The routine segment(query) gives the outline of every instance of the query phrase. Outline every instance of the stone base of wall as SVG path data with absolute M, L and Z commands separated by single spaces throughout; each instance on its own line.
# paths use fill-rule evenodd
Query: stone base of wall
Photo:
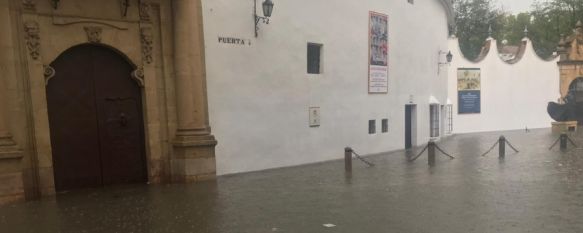
M 200 136 L 184 138 L 178 138 L 174 144 L 174 154 L 171 160 L 171 176 L 172 182 L 178 183 L 197 182 L 215 179 L 216 177 L 215 147 L 217 143 L 212 134 L 207 136 Z
M 21 172 L 14 172 L 10 173 L 0 174 L 0 189 L 0 205 L 1 205 L 17 201 L 25 200 L 24 186 Z
M 6 146 L 0 149 L 0 205 L 19 200 L 24 200 L 25 196 L 23 178 L 22 172 L 20 169 L 22 156 L 22 152 L 12 146 Z
M 159 160 L 150 160 L 150 163 L 148 164 L 149 168 L 148 175 L 149 173 L 148 183 L 153 184 L 159 184 L 166 183 L 170 182 L 169 177 L 169 173 L 170 167 L 168 160 L 161 159 Z

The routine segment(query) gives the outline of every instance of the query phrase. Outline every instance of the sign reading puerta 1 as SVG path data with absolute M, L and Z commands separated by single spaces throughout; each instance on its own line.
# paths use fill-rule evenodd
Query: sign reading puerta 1
M 369 89 L 369 93 L 379 94 L 388 93 L 388 20 L 388 16 L 386 15 L 374 12 L 370 12 L 369 23 Z
M 477 114 L 481 112 L 481 70 L 478 68 L 459 68 L 457 73 L 458 81 L 458 114 Z

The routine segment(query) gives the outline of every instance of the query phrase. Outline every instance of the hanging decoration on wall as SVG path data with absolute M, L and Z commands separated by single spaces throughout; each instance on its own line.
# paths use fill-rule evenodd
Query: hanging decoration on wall
M 481 113 L 481 70 L 478 68 L 459 68 L 457 73 L 458 79 L 458 114 L 476 114 Z
M 369 68 L 368 91 L 372 94 L 377 94 L 388 93 L 388 16 L 386 15 L 374 12 L 370 12 L 369 17 Z

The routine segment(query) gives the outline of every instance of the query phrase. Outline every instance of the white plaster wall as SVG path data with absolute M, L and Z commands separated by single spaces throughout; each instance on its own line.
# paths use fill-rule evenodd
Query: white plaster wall
M 429 96 L 434 96 L 444 104 L 447 96 L 447 67 L 437 76 L 438 50 L 447 50 L 447 16 L 439 0 L 416 1 L 413 6 L 405 0 L 334 1 L 324 0 L 274 0 L 275 6 L 270 25 L 261 24 L 258 38 L 254 38 L 252 11 L 253 1 L 215 0 L 203 0 L 209 109 L 212 130 L 219 142 L 216 148 L 217 168 L 219 175 L 312 163 L 342 158 L 344 147 L 350 146 L 363 155 L 404 149 L 404 110 L 412 95 L 417 107 L 417 142 L 421 144 L 429 139 Z M 368 94 L 368 18 L 369 10 L 389 15 L 389 94 Z M 322 59 L 323 74 L 310 76 L 306 71 L 307 42 L 324 43 Z M 309 128 L 308 107 L 321 107 L 321 127 Z M 218 43 L 218 36 L 250 39 L 251 46 L 241 46 Z M 371 118 L 377 120 L 377 134 L 368 135 L 368 122 Z M 380 133 L 382 118 L 389 118 L 389 133 Z M 258 13 L 262 2 L 258 0 Z
M 526 39 L 527 47 L 524 55 L 521 60 L 514 64 L 507 63 L 499 58 L 496 40 L 491 38 L 492 45 L 488 54 L 481 62 L 475 63 L 464 58 L 461 52 L 457 38 L 451 38 L 450 47 L 454 59 L 449 68 L 449 76 L 448 87 L 449 97 L 453 103 L 453 133 L 462 133 L 539 128 L 550 128 L 552 120 L 546 111 L 548 102 L 555 101 L 559 98 L 559 76 L 558 59 L 547 61 L 540 58 L 535 52 L 530 40 Z M 457 79 L 457 68 L 481 68 L 481 114 L 458 114 Z

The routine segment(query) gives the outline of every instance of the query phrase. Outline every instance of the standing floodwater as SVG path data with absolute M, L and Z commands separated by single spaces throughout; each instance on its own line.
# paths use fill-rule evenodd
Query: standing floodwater
M 186 185 L 135 186 L 90 190 L 61 194 L 55 198 L 0 207 L 0 232 L 247 232 L 251 233 L 272 232 L 418 232 L 583 232 L 583 150 L 570 147 L 568 152 L 562 152 L 557 148 L 547 150 L 559 136 L 550 133 L 550 129 L 474 134 L 453 136 L 438 143 L 439 147 L 455 156 L 454 160 L 441 156 L 436 156 L 436 165 L 429 168 L 425 156 L 414 162 L 408 162 L 406 156 L 416 155 L 422 148 L 407 152 L 402 151 L 366 158 L 376 165 L 371 168 L 354 159 L 351 176 L 345 175 L 344 160 L 292 168 L 281 169 L 219 178 L 217 182 Z M 518 154 L 507 148 L 505 159 L 499 159 L 497 148 L 485 156 L 480 156 L 498 141 L 501 134 L 519 150 Z M 583 135 L 570 135 L 578 145 L 583 147 Z M 338 148 L 338 158 L 344 154 L 344 148 Z

